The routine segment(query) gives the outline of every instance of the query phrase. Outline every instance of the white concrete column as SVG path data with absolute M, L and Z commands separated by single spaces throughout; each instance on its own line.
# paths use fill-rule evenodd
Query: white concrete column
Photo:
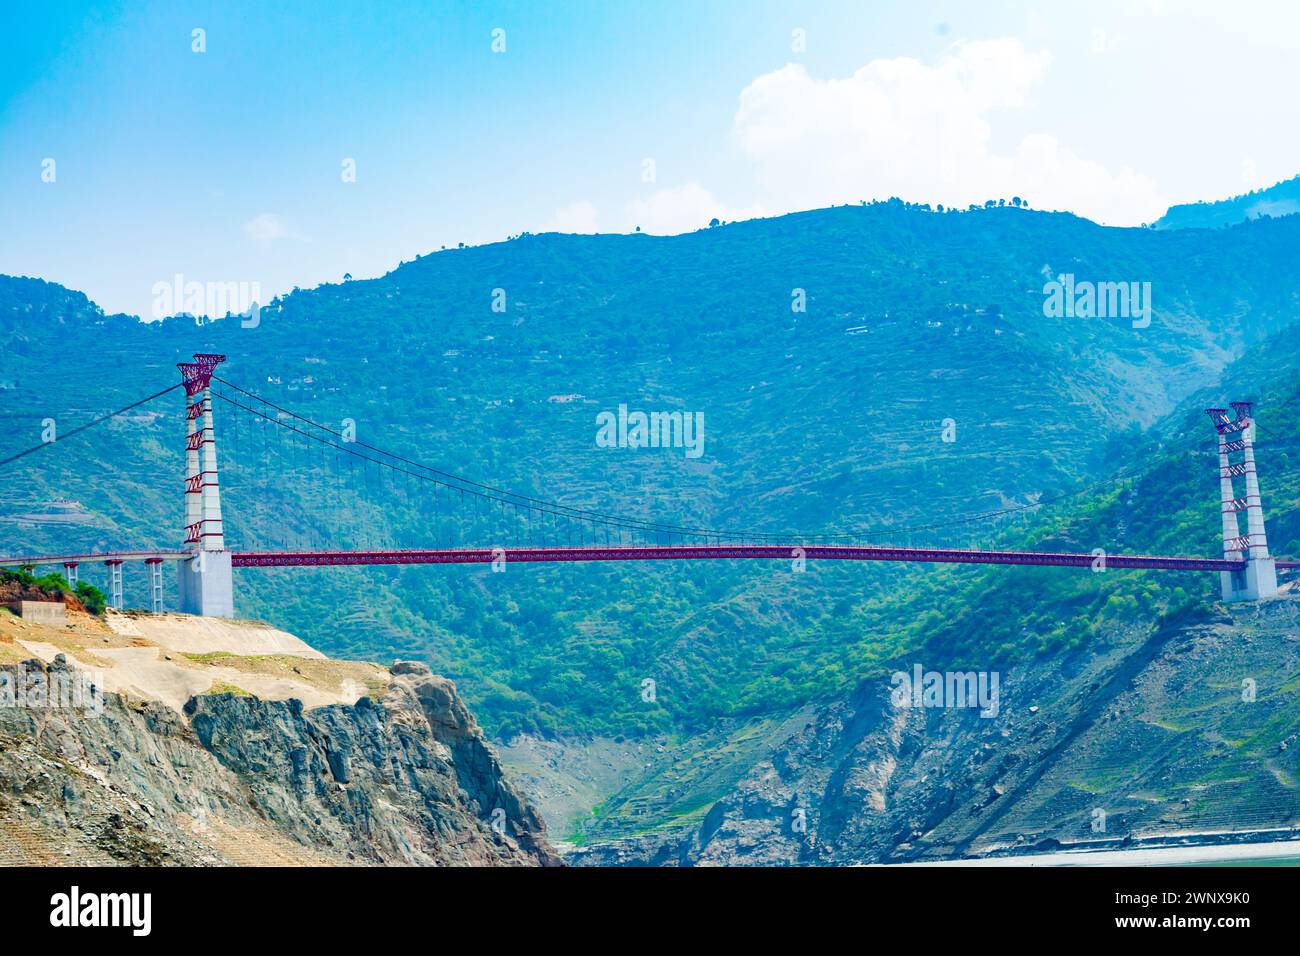
M 1247 532 L 1249 539 L 1249 555 L 1252 560 L 1269 557 L 1265 531 L 1264 518 L 1253 449 L 1254 421 L 1250 419 L 1250 424 L 1242 433 L 1244 445 L 1246 498 Z

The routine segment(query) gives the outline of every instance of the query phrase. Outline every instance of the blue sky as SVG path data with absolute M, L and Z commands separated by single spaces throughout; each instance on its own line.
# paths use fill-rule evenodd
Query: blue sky
M 379 274 L 439 246 L 493 241 L 523 230 L 678 232 L 706 223 L 893 195 L 950 205 L 1021 193 L 1037 208 L 1068 209 L 1109 224 L 1131 225 L 1155 219 L 1169 203 L 1237 194 L 1300 173 L 1300 137 L 1293 98 L 1300 87 L 1300 8 L 1291 3 L 1013 2 L 631 3 L 250 3 L 6 4 L 0 21 L 0 273 L 40 276 L 84 291 L 108 310 L 150 315 L 159 281 L 258 282 L 267 297 L 288 288 Z M 191 50 L 195 28 L 205 30 L 206 51 Z M 496 28 L 505 30 L 505 52 L 491 49 Z M 355 183 L 340 175 L 347 159 L 355 160 Z

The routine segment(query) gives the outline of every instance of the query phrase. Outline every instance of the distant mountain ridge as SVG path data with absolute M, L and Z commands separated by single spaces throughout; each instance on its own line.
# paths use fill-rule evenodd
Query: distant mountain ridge
M 0 279 L 0 458 L 34 440 L 46 415 L 77 423 L 176 381 L 174 363 L 199 350 L 230 355 L 222 375 L 319 422 L 354 421 L 363 440 L 494 485 L 574 505 L 688 524 L 808 532 L 848 528 L 915 545 L 1212 555 L 1219 549 L 1218 487 L 1207 405 L 1254 398 L 1274 448 L 1260 467 L 1271 543 L 1277 553 L 1300 557 L 1300 464 L 1295 456 L 1300 295 L 1293 282 L 1300 218 L 1255 219 L 1230 229 L 1113 229 L 1068 215 L 1002 208 L 942 214 L 893 202 L 743 222 L 674 237 L 542 235 L 422 256 L 382 277 L 298 291 L 264 308 L 260 325 L 106 316 L 82 295 L 34 280 Z M 1086 832 L 1084 792 L 1130 793 L 1128 783 L 1079 777 L 1059 789 L 1079 806 L 1036 823 L 1034 774 L 1054 766 L 1041 751 L 1095 716 L 1083 708 L 1041 704 L 1068 691 L 1088 700 L 1095 679 L 1064 669 L 1118 663 L 1117 696 L 1134 646 L 1163 654 L 1167 634 L 1197 636 L 1214 615 L 1214 576 L 1045 569 L 822 564 L 719 564 L 473 568 L 288 569 L 240 573 L 239 609 L 299 634 L 336 658 L 424 660 L 455 681 L 492 738 L 535 738 L 615 755 L 592 769 L 587 807 L 568 803 L 564 839 L 619 843 L 658 827 L 690 830 L 722 860 L 749 837 L 746 819 L 789 831 L 793 793 L 823 802 L 807 828 L 837 861 L 873 859 L 948 820 L 940 849 L 983 839 Z M 179 399 L 104 433 L 93 429 L 6 472 L 0 511 L 0 550 L 178 542 L 183 409 Z M 230 544 L 292 547 L 317 528 L 333 547 L 429 544 L 428 499 L 387 481 L 367 508 L 340 499 L 309 456 L 302 467 L 221 406 L 217 428 Z M 989 763 L 966 777 L 999 818 L 961 827 L 975 790 L 880 786 L 863 776 L 894 744 L 856 754 L 880 725 L 866 723 L 890 667 L 920 662 L 928 668 L 1000 671 L 1018 695 L 1009 727 L 973 717 L 974 735 L 952 720 L 954 761 L 978 747 Z M 708 447 L 702 458 L 598 447 L 597 415 L 620 405 L 704 412 Z M 1087 283 L 1150 282 L 1152 322 L 1049 315 L 1044 289 L 1064 274 Z M 897 739 L 902 751 L 942 744 L 945 728 L 921 721 Z M 519 779 L 559 778 L 546 749 L 521 754 Z M 948 519 L 1054 501 L 998 521 L 940 527 Z M 1249 757 L 1286 742 L 1291 729 L 1256 729 Z M 268 453 L 284 475 L 267 487 L 247 465 Z M 81 502 L 78 524 L 54 520 L 57 499 Z M 813 860 L 791 839 L 763 859 Z M 768 787 L 764 753 L 792 772 Z M 629 768 L 640 777 L 615 794 L 604 782 Z M 1221 682 L 1231 674 L 1187 669 L 1174 677 Z M 1290 806 L 1282 798 L 1257 809 L 1266 823 Z M 1230 737 L 1214 714 L 1197 732 Z M 492 311 L 495 289 L 505 290 L 506 312 Z M 876 816 L 876 796 L 902 811 Z M 1180 827 L 1205 817 L 1177 811 Z M 1106 760 L 1131 742 L 1119 734 Z
M 965 546 L 1015 532 L 1004 524 L 978 524 L 906 537 L 893 530 L 1060 497 L 1131 465 L 1127 432 L 1155 423 L 1249 348 L 1300 320 L 1300 302 L 1289 279 L 1300 243 L 1300 217 L 1256 221 L 1231 231 L 1112 229 L 1077 217 L 1008 207 L 942 214 L 896 202 L 753 220 L 673 237 L 541 235 L 421 256 L 380 278 L 297 291 L 263 309 L 260 324 L 106 316 L 82 295 L 31 279 L 0 279 L 0 401 L 6 424 L 0 457 L 38 441 L 46 416 L 67 428 L 177 381 L 175 363 L 200 350 L 228 354 L 222 375 L 319 422 L 354 421 L 363 440 L 467 477 L 566 504 L 686 525 L 811 533 L 850 529 L 917 544 Z M 881 660 L 922 638 L 955 609 L 924 568 L 817 568 L 793 581 L 787 569 L 719 563 L 705 566 L 522 568 L 490 577 L 468 568 L 241 572 L 238 605 L 342 658 L 423 659 L 455 680 L 491 735 L 661 732 L 841 694 Z M 16 464 L 0 506 L 0 550 L 178 545 L 183 401 L 169 395 L 146 417 L 87 432 Z M 233 547 L 297 548 L 320 538 L 334 547 L 429 546 L 428 501 L 400 482 L 375 482 L 366 508 L 342 500 L 316 459 L 265 448 L 284 475 L 266 484 L 262 436 L 218 404 L 226 532 Z M 597 416 L 620 406 L 704 413 L 706 455 L 598 447 Z M 1046 315 L 1044 286 L 1063 273 L 1088 282 L 1151 282 L 1152 322 Z M 1047 632 L 1019 642 L 1043 652 L 1072 639 L 1053 619 Z M 648 708 L 633 689 L 653 675 L 674 689 Z M 87 509 L 74 527 L 47 504 L 75 500 Z M 1089 540 L 1086 547 L 1141 549 L 1145 541 Z M 145 604 L 138 578 L 129 577 L 127 604 Z M 897 594 L 923 603 L 901 617 Z M 506 312 L 492 310 L 495 289 L 505 290 Z
M 1173 206 L 1154 225 L 1155 229 L 1171 230 L 1176 229 L 1221 227 L 1263 217 L 1281 217 L 1300 213 L 1300 175 L 1266 188 L 1220 201 L 1203 201 Z

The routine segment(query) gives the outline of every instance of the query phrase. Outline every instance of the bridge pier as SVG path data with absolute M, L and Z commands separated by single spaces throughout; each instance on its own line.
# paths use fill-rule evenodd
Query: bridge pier
M 201 550 L 192 558 L 182 563 L 179 570 L 181 605 L 182 612 L 195 615 L 214 617 L 234 617 L 232 559 L 230 551 Z
M 153 613 L 161 613 L 163 609 L 163 593 L 164 589 L 162 567 L 162 558 L 148 558 L 145 563 L 149 578 L 149 586 L 151 602 L 151 609 Z
M 1222 598 L 1225 603 L 1247 601 L 1255 601 L 1275 596 L 1278 591 L 1276 562 L 1273 557 L 1258 559 L 1251 559 L 1247 561 L 1243 570 L 1221 572 Z

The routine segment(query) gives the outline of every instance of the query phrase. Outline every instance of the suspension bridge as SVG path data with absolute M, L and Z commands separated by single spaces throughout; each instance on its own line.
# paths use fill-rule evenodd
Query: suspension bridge
M 1219 572 L 1224 601 L 1258 600 L 1277 594 L 1277 571 L 1300 568 L 1300 561 L 1279 561 L 1269 554 L 1255 462 L 1253 405 L 1246 401 L 1207 410 L 1217 436 L 1223 540 L 1223 557 L 1112 554 L 888 546 L 863 543 L 873 535 L 859 533 L 806 535 L 728 531 L 675 525 L 579 508 L 486 485 L 379 448 L 284 408 L 214 374 L 226 356 L 199 352 L 192 362 L 179 363 L 181 382 L 77 428 L 63 437 L 94 427 L 183 387 L 186 397 L 183 543 L 177 548 L 0 556 L 0 568 L 59 568 L 74 586 L 82 564 L 105 567 L 110 605 L 123 607 L 123 565 L 139 563 L 147 570 L 151 609 L 161 612 L 167 604 L 163 565 L 179 563 L 180 609 L 198 616 L 235 616 L 233 568 L 454 564 L 489 564 L 497 571 L 509 563 L 731 560 L 868 561 L 1096 568 L 1100 559 L 1106 568 Z M 232 422 L 292 436 L 297 461 L 318 481 L 299 490 L 314 498 L 329 498 L 327 456 L 343 457 L 410 490 L 418 527 L 435 539 L 428 548 L 337 548 L 322 540 L 316 547 L 296 549 L 228 548 L 218 464 L 214 398 L 232 414 Z M 517 545 L 487 545 L 482 526 L 451 519 L 455 505 L 494 517 L 490 541 L 516 536 Z M 43 443 L 0 461 L 0 467 L 49 447 Z M 449 524 L 459 529 L 461 541 L 443 543 Z M 241 430 L 232 429 L 238 457 Z M 1238 515 L 1245 512 L 1247 528 L 1242 535 Z M 318 538 L 329 536 L 318 526 L 313 529 Z M 287 512 L 270 520 L 291 521 Z M 654 425 L 669 430 L 671 421 Z

